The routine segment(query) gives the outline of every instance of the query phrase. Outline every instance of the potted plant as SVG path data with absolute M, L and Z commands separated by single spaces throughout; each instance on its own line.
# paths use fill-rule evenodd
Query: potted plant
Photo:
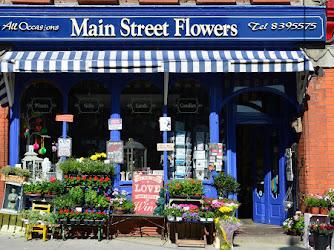
M 4 166 L 3 168 L 2 166 L 1 173 L 2 173 L 1 178 L 2 181 L 12 182 L 19 183 L 23 183 L 27 181 L 30 174 L 29 170 L 27 170 L 15 167 L 8 166 Z
M 324 223 L 316 222 L 310 225 L 309 228 L 310 233 L 313 234 L 314 238 L 315 250 L 325 250 L 328 244 L 328 241 L 329 235 L 333 234 L 334 226 L 328 223 Z
M 182 207 L 181 209 L 180 205 L 174 204 L 172 204 L 170 205 L 165 206 L 165 208 L 163 212 L 165 216 L 166 216 L 169 221 L 175 221 L 177 216 L 178 217 L 181 218 L 182 221 Z
M 84 200 L 84 193 L 82 189 L 80 187 L 76 186 L 76 187 L 71 188 L 68 193 L 70 197 L 74 204 L 78 205 L 76 206 L 81 206 Z
M 182 214 L 182 218 L 184 221 L 191 222 L 196 222 L 200 221 L 200 217 L 198 212 L 193 212 L 189 210 L 187 211 Z
M 84 224 L 89 225 L 93 225 L 94 223 L 95 215 L 93 210 L 89 211 L 88 209 L 83 213 L 84 223 Z
M 120 192 L 117 188 L 115 188 L 113 194 L 112 192 L 113 198 L 110 199 L 110 203 L 113 210 L 113 213 L 118 214 L 123 214 L 129 212 L 133 209 L 135 205 L 132 200 L 128 199 L 127 197 L 128 193 L 124 190 Z
M 226 175 L 224 172 L 220 172 L 219 174 L 213 177 L 214 179 L 214 181 L 213 185 L 216 189 L 219 196 L 222 197 L 227 197 L 231 194 L 237 194 L 240 190 L 240 185 L 236 180 L 234 177 L 230 176 L 230 174 Z
M 305 198 L 305 202 L 308 207 L 310 208 L 310 212 L 313 214 L 319 214 L 320 212 L 320 201 L 321 197 L 317 195 L 310 194 L 309 196 Z
M 328 213 L 328 207 L 330 206 L 331 202 L 331 197 L 327 195 L 323 195 L 323 197 L 322 195 L 319 202 L 320 210 L 320 214 L 327 215 Z
M 69 213 L 69 209 L 60 209 L 59 213 L 57 215 L 58 220 L 59 224 L 61 224 L 66 225 L 69 217 L 70 211 Z
M 82 215 L 81 214 L 81 213 L 76 210 L 74 212 L 73 209 L 69 215 L 70 220 L 71 224 L 78 225 L 80 225 Z
M 204 213 L 204 217 L 205 217 L 207 222 L 209 222 L 213 223 L 214 219 L 216 216 L 214 212 L 212 211 L 207 211 Z
M 287 219 L 283 222 L 283 228 L 287 229 L 288 230 L 288 234 L 293 235 L 302 235 L 304 231 L 304 217 L 299 214 L 294 215 L 294 216 Z
M 95 224 L 98 225 L 105 225 L 107 219 L 107 215 L 104 211 L 100 212 L 102 211 L 99 211 L 95 213 Z

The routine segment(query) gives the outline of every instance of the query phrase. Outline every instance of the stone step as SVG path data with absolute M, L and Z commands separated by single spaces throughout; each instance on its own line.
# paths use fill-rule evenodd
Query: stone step
M 234 238 L 233 244 L 242 246 L 248 244 L 273 244 L 273 245 L 277 244 L 281 245 L 290 246 L 298 245 L 302 246 L 301 236 L 284 235 L 266 234 L 262 235 L 258 234 L 249 234 L 245 235 L 237 234 Z

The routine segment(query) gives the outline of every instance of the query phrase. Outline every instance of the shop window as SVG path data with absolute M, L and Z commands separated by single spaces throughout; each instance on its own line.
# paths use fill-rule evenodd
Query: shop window
M 55 121 L 56 114 L 63 113 L 63 97 L 61 91 L 53 84 L 49 82 L 36 82 L 29 85 L 22 93 L 20 105 L 20 158 L 22 159 L 28 150 L 28 145 L 33 145 L 34 150 L 38 155 L 38 157 L 43 158 L 47 157 L 52 163 L 56 163 L 58 160 L 54 145 L 62 134 L 62 123 Z
M 97 152 L 106 152 L 106 141 L 108 141 L 110 137 L 110 132 L 108 129 L 108 119 L 110 119 L 111 109 L 111 96 L 107 88 L 99 82 L 94 80 L 84 80 L 75 85 L 71 90 L 68 97 L 68 113 L 74 115 L 73 123 L 68 123 L 69 128 L 68 132 L 68 136 L 72 138 L 72 155 L 77 158 L 84 157 L 89 157 Z
M 168 168 L 169 172 L 168 174 L 170 179 L 192 178 L 206 179 L 210 178 L 209 164 L 208 160 L 209 146 L 210 140 L 209 125 L 210 105 L 208 92 L 204 86 L 195 80 L 184 80 L 177 83 L 170 89 L 168 97 L 168 116 L 170 116 L 172 121 L 172 131 L 168 133 L 168 138 L 169 142 L 174 142 L 175 146 L 175 152 L 168 152 L 169 166 Z
M 121 165 L 121 175 L 124 180 L 132 180 L 132 170 L 135 172 L 147 171 L 155 173 L 162 173 L 163 167 L 161 159 L 162 153 L 157 151 L 157 143 L 162 143 L 162 133 L 159 128 L 159 117 L 162 117 L 163 113 L 163 95 L 160 89 L 150 81 L 144 80 L 137 80 L 126 85 L 121 94 L 120 100 L 121 106 L 121 116 L 123 124 L 123 128 L 121 132 L 121 138 L 128 147 L 124 155 L 124 164 Z M 129 163 L 132 158 L 133 163 Z

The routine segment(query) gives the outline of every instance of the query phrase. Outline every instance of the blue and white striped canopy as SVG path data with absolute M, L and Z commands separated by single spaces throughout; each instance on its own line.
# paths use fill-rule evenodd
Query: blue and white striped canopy
M 3 107 L 7 107 L 9 105 L 7 93 L 6 87 L 3 75 L 4 74 L 0 73 L 0 105 Z
M 0 72 L 29 72 L 52 73 L 62 72 L 79 73 L 154 73 L 162 72 L 177 73 L 215 73 L 219 72 L 226 73 L 253 72 L 288 72 L 313 71 L 312 65 L 308 57 L 301 50 L 297 51 L 271 51 L 239 50 L 177 50 L 127 51 L 118 51 L 13 51 L 7 52 L 0 63 Z

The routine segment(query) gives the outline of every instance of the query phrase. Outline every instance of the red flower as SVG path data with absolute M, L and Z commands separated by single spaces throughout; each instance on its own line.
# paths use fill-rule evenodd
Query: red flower
M 104 193 L 105 196 L 108 196 L 108 193 Z
M 80 177 L 78 175 L 77 178 L 78 182 L 80 179 Z
M 80 212 L 77 210 L 74 212 L 77 214 Z
M 103 182 L 102 178 L 98 181 L 101 183 Z
M 94 214 L 94 212 L 95 211 L 91 210 L 91 214 Z
M 105 182 L 107 182 L 111 179 L 108 177 L 107 177 L 105 178 Z
M 75 214 L 73 213 L 75 212 L 71 211 L 71 215 Z
M 89 213 L 88 209 L 84 212 L 87 214 Z
M 195 184 L 195 180 L 192 180 L 191 184 Z
M 89 181 L 93 180 L 92 179 L 91 175 L 89 178 Z
M 68 175 L 65 175 L 64 178 L 67 179 L 68 179 Z
M 98 180 L 98 177 L 96 176 L 95 175 L 94 180 Z
M 102 176 L 100 179 L 100 182 L 104 181 L 104 178 Z
M 106 215 L 104 211 L 101 213 L 104 215 Z
M 98 212 L 97 213 L 97 214 L 101 214 L 101 211 L 100 211 Z
M 73 180 L 75 178 L 72 176 L 71 175 L 70 180 Z
M 84 176 L 83 175 L 82 180 L 86 180 L 86 176 Z
M 62 209 L 58 212 L 61 214 L 65 211 Z
M 56 181 L 56 177 L 51 177 L 50 180 L 50 182 L 55 182 Z
M 105 198 L 107 199 L 105 200 L 110 201 L 110 198 L 108 197 Z
M 67 213 L 69 213 L 69 209 L 68 209 L 64 211 Z

